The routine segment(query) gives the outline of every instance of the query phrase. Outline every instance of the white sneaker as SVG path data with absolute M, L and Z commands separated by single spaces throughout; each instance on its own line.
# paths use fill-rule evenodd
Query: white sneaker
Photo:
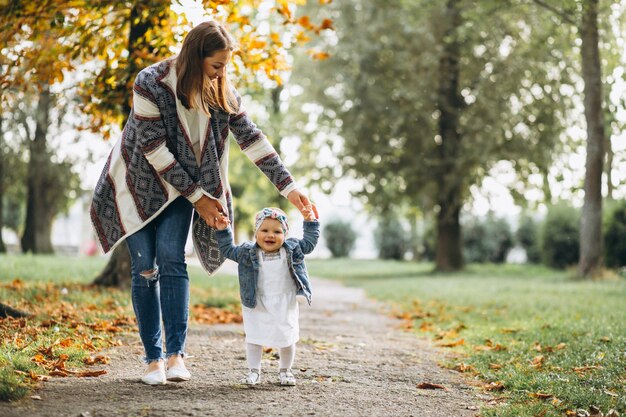
M 182 366 L 174 366 L 167 369 L 166 373 L 166 377 L 168 381 L 177 382 L 181 382 L 190 380 L 191 376 L 190 372 L 186 368 L 183 364 Z
M 163 367 L 160 368 L 151 372 L 146 373 L 141 379 L 142 382 L 149 385 L 162 385 L 166 383 L 166 376 Z
M 281 368 L 279 372 L 279 377 L 280 385 L 283 386 L 295 386 L 296 384 L 296 380 L 294 375 L 290 369 Z
M 240 381 L 242 384 L 251 385 L 255 385 L 259 383 L 260 383 L 260 370 L 258 369 L 250 369 L 250 371 L 247 376 Z

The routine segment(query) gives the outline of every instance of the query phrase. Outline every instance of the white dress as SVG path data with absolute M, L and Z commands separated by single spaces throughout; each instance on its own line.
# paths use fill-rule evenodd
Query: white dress
M 246 342 L 269 347 L 282 348 L 290 346 L 299 340 L 299 309 L 296 297 L 297 287 L 289 272 L 287 260 L 287 253 L 283 247 L 277 254 L 265 254 L 261 251 L 258 252 L 259 265 L 259 271 L 256 295 L 257 304 L 255 308 L 242 307 L 243 320 Z

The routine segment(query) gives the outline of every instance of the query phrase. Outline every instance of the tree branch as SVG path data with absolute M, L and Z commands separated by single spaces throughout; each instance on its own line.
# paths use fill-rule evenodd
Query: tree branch
M 533 2 L 542 7 L 554 13 L 566 22 L 571 24 L 575 26 L 578 26 L 577 22 L 571 18 L 568 14 L 561 10 L 555 7 L 548 4 L 542 0 L 532 0 Z

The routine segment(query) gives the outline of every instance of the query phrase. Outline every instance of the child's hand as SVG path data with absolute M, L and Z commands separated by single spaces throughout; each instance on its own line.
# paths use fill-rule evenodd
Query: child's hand
M 230 221 L 226 216 L 222 215 L 215 220 L 215 228 L 218 230 L 223 230 L 227 228 L 230 223 Z
M 309 204 L 311 205 L 306 206 L 303 212 L 304 219 L 307 221 L 314 221 L 318 219 L 319 217 L 316 206 L 313 204 Z

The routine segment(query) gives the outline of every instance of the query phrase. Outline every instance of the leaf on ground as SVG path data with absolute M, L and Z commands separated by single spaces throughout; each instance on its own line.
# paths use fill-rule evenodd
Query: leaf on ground
M 485 385 L 484 388 L 485 390 L 490 391 L 500 391 L 505 389 L 503 388 L 505 388 L 503 383 L 499 381 L 495 382 L 491 382 Z
M 481 345 L 474 347 L 475 352 L 476 351 L 501 351 L 506 350 L 506 347 L 502 345 L 499 343 L 495 343 L 490 339 L 486 339 L 485 341 L 485 345 Z
M 606 336 L 599 339 L 599 340 L 606 343 L 610 343 L 611 342 L 611 338 Z
M 219 324 L 242 323 L 242 318 L 241 314 L 227 309 L 214 307 L 208 307 L 204 305 L 199 304 L 192 306 L 192 317 L 194 321 L 205 324 Z
M 93 365 L 98 363 L 103 364 L 108 364 L 110 359 L 106 356 L 102 355 L 98 355 L 94 357 L 85 358 L 83 362 L 87 365 Z
M 573 367 L 572 370 L 580 376 L 584 376 L 585 373 L 589 371 L 595 370 L 602 369 L 602 366 L 596 365 L 590 365 L 586 366 L 578 367 Z
M 452 342 L 447 343 L 443 343 L 443 342 L 437 344 L 438 346 L 443 347 L 454 347 L 462 345 L 464 345 L 465 342 L 464 339 L 460 339 Z
M 439 389 L 446 391 L 450 390 L 444 386 L 440 384 L 436 384 L 427 382 L 422 382 L 424 383 L 417 384 L 417 388 L 420 389 L 428 389 L 432 390 Z
M 476 368 L 471 365 L 466 364 L 462 362 L 461 363 L 457 363 L 454 368 L 456 371 L 464 373 L 467 372 L 472 372 L 472 373 L 476 372 Z
M 43 364 L 47 363 L 47 361 L 42 354 L 37 354 L 31 358 L 32 361 L 39 364 Z
M 76 373 L 75 376 L 80 377 L 97 377 L 103 375 L 104 375 L 108 372 L 105 370 L 97 370 L 93 371 L 84 371 Z
M 539 355 L 535 357 L 532 360 L 531 366 L 537 369 L 541 368 L 543 365 L 545 359 L 544 355 Z
M 502 333 L 507 334 L 516 333 L 520 331 L 520 329 L 514 328 L 504 328 L 499 331 Z
M 555 397 L 551 394 L 543 393 L 537 392 L 539 393 L 530 393 L 529 396 L 534 398 L 541 399 L 551 399 Z
M 433 323 L 425 321 L 423 321 L 420 326 L 420 330 L 425 332 L 432 331 L 433 329 Z
M 542 351 L 542 347 L 540 343 L 536 342 L 535 343 L 532 349 L 537 351 L 540 352 Z
M 560 343 L 554 348 L 557 350 L 561 350 L 566 348 L 567 347 L 566 343 L 560 342 L 562 343 Z
M 489 368 L 491 369 L 498 370 L 502 368 L 502 366 L 501 364 L 493 363 L 489 363 Z
M 49 372 L 49 375 L 52 376 L 66 377 L 70 374 L 69 373 L 63 370 L 54 370 Z

